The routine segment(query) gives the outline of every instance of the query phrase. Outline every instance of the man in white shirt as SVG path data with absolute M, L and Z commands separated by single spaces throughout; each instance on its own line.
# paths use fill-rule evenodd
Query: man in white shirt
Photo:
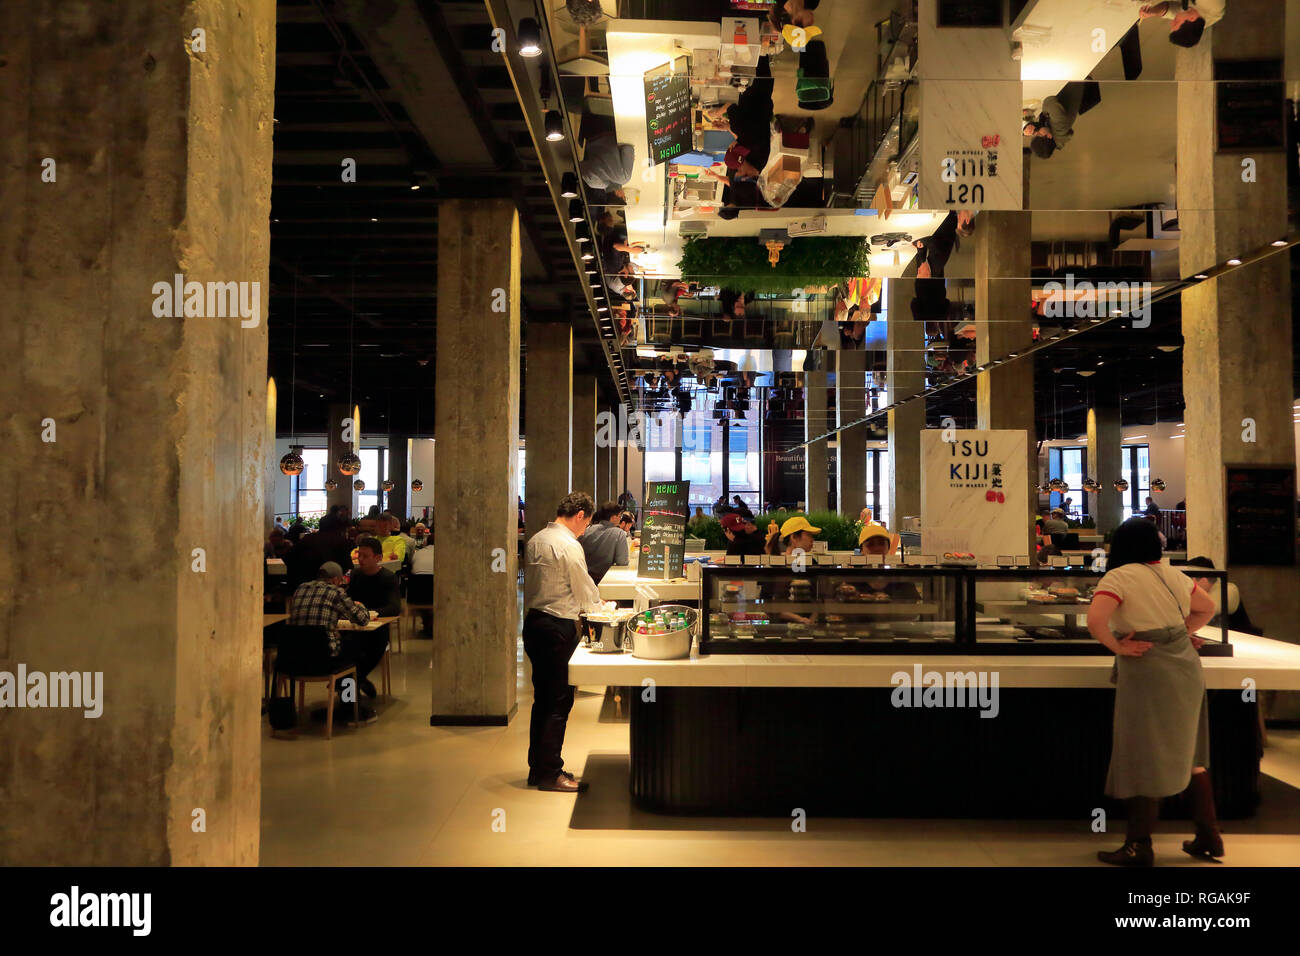
M 545 791 L 573 793 L 586 787 L 576 777 L 564 771 L 561 751 L 569 714 L 574 700 L 574 687 L 569 684 L 567 665 L 579 641 L 578 623 L 580 612 L 601 606 L 600 594 L 588 571 L 584 553 L 578 540 L 589 525 L 596 507 L 591 495 L 573 491 L 558 504 L 555 519 L 526 543 L 525 560 L 523 642 L 531 664 L 534 699 L 531 712 L 528 783 Z
M 1206 28 L 1212 26 L 1224 17 L 1226 10 L 1226 0 L 1196 0 L 1192 2 L 1173 0 L 1166 2 L 1145 2 L 1141 0 L 1133 0 L 1141 5 L 1138 18 L 1162 17 L 1170 20 L 1170 42 L 1186 48 L 1194 47 L 1200 40 Z

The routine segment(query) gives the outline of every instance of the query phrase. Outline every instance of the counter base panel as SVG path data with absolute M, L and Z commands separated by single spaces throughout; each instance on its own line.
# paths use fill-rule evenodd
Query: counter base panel
M 894 708 L 890 688 L 658 687 L 651 703 L 630 692 L 631 795 L 639 807 L 658 813 L 789 817 L 796 807 L 815 817 L 1027 818 L 1076 819 L 1086 828 L 1098 806 L 1111 817 L 1122 816 L 1122 803 L 1103 796 L 1111 742 L 1113 689 L 1000 688 L 998 717 L 985 719 L 973 708 Z M 1259 801 L 1259 752 L 1257 704 L 1242 702 L 1240 691 L 1209 691 L 1212 777 L 1220 818 L 1252 816 Z M 1162 818 L 1187 818 L 1186 798 L 1178 794 L 1163 801 Z

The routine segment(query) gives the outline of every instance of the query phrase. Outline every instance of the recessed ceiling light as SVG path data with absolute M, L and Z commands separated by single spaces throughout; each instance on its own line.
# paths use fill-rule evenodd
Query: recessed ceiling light
M 1193 276 L 1194 279 L 1201 280 L 1207 279 L 1209 275 L 1202 273 L 1198 273 Z
M 1231 258 L 1227 260 L 1227 265 L 1232 266 L 1238 266 L 1242 264 L 1242 260 L 1235 258 Z
M 372 217 L 370 220 L 373 223 L 377 223 L 380 219 Z
M 1279 239 L 1272 242 L 1271 245 L 1275 247 L 1279 247 L 1287 245 L 1287 241 Z

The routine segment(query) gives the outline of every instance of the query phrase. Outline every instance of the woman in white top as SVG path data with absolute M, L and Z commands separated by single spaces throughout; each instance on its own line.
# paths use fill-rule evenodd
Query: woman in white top
M 1183 842 L 1183 850 L 1196 857 L 1217 857 L 1223 854 L 1209 775 L 1208 714 L 1204 681 L 1197 650 L 1204 641 L 1192 635 L 1215 613 L 1212 601 L 1187 576 L 1163 563 L 1156 525 L 1141 516 L 1125 521 L 1114 534 L 1106 573 L 1098 584 L 1086 619 L 1091 635 L 1117 655 L 1112 680 L 1116 685 L 1110 762 L 1106 785 L 1107 795 L 1126 800 L 1127 833 L 1124 845 L 1114 852 L 1098 852 L 1099 860 L 1117 865 L 1148 866 L 1155 862 L 1150 839 L 1160 799 L 1188 788 L 1196 826 L 1196 839 Z

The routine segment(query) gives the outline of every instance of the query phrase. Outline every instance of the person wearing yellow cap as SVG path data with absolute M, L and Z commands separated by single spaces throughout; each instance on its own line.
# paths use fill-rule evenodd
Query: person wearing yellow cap
M 790 555 L 798 548 L 806 553 L 811 552 L 815 534 L 822 530 L 812 525 L 805 516 L 797 515 L 786 520 L 781 526 L 778 533 L 769 537 L 766 548 L 767 553 Z
M 884 556 L 887 563 L 891 563 L 891 557 L 897 553 L 900 540 L 899 536 L 890 532 L 883 526 L 877 523 L 870 522 L 865 524 L 859 535 L 860 553 L 866 555 L 877 555 Z M 864 579 L 859 585 L 860 590 L 885 593 L 894 601 L 920 601 L 920 594 L 915 585 L 905 581 L 887 581 L 883 579 Z

